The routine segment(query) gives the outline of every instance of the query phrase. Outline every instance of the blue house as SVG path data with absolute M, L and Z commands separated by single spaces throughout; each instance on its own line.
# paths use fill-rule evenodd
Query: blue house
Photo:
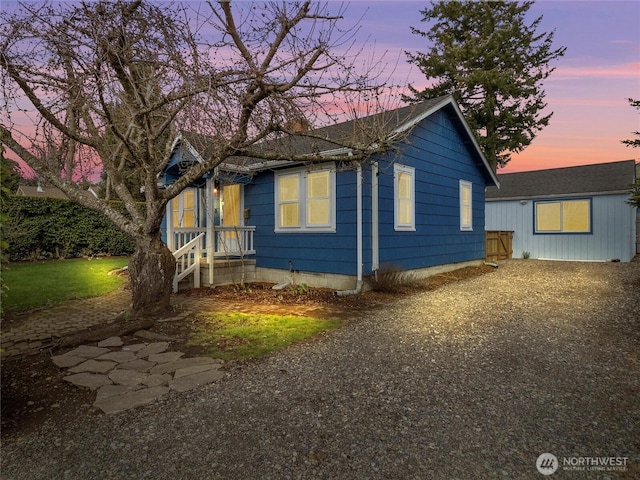
M 636 253 L 636 209 L 627 203 L 630 187 L 635 181 L 636 166 L 633 160 L 499 175 L 501 189 L 491 188 L 487 189 L 486 220 L 486 230 L 513 231 L 512 246 L 514 259 L 522 257 L 524 252 L 528 252 L 531 258 L 559 260 L 592 261 L 616 260 L 629 262 Z
M 277 149 L 285 158 L 287 150 L 331 160 L 297 163 L 285 160 L 269 161 L 243 161 L 219 166 L 198 184 L 186 190 L 168 205 L 166 219 L 166 241 L 178 260 L 178 273 L 174 288 L 182 277 L 196 271 L 194 285 L 252 281 L 304 284 L 341 290 L 360 290 L 365 276 L 389 264 L 421 276 L 483 262 L 485 255 L 485 187 L 499 183 L 453 98 L 446 96 L 365 118 L 357 122 L 347 122 L 313 131 L 315 140 L 301 135 L 270 142 L 264 148 Z M 336 148 L 335 143 L 319 141 L 318 137 L 329 139 L 364 136 L 374 128 L 397 140 L 389 151 L 375 154 L 365 163 L 351 162 L 348 148 Z M 181 136 L 175 141 L 173 157 L 165 172 L 164 181 L 168 185 L 179 176 L 181 169 L 206 155 L 196 143 Z

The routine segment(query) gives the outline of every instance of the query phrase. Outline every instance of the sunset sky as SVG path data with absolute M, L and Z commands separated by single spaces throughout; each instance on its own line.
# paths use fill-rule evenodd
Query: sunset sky
M 546 98 L 549 110 L 554 112 L 549 126 L 542 130 L 530 146 L 510 162 L 501 172 L 524 171 L 640 158 L 640 150 L 624 146 L 620 141 L 634 137 L 631 132 L 640 130 L 640 116 L 638 110 L 630 107 L 627 98 L 640 99 L 640 1 L 571 1 L 539 0 L 529 10 L 530 22 L 542 15 L 540 31 L 549 32 L 555 30 L 554 47 L 567 46 L 566 55 L 554 63 L 556 70 L 545 83 Z M 396 69 L 395 79 L 400 82 L 407 80 L 417 88 L 426 86 L 425 78 L 418 69 L 407 64 L 404 51 L 426 51 L 423 37 L 411 34 L 409 26 L 428 30 L 419 12 L 428 5 L 428 1 L 369 1 L 352 2 L 347 13 L 355 18 L 364 14 L 359 35 L 376 44 L 376 50 L 387 51 L 388 60 L 401 56 L 401 62 Z
M 556 70 L 546 82 L 545 87 L 548 110 L 554 112 L 551 122 L 524 152 L 514 156 L 502 173 L 606 162 L 630 159 L 640 160 L 640 149 L 632 149 L 621 144 L 621 140 L 633 138 L 632 132 L 640 130 L 640 114 L 628 104 L 627 98 L 640 99 L 640 1 L 572 1 L 538 0 L 529 11 L 530 23 L 539 16 L 543 17 L 539 32 L 555 31 L 554 47 L 568 47 L 565 56 L 554 62 Z M 394 83 L 402 85 L 410 84 L 419 89 L 425 88 L 426 80 L 420 71 L 407 63 L 405 52 L 427 51 L 425 39 L 410 32 L 410 25 L 428 31 L 428 24 L 422 23 L 420 11 L 430 3 L 425 0 L 369 0 L 346 3 L 345 27 L 352 26 L 360 20 L 356 39 L 377 57 L 383 54 Z M 332 0 L 332 10 L 339 9 L 340 3 Z

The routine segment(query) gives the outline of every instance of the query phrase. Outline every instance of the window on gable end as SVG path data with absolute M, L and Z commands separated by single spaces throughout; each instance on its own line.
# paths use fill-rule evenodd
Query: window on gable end
M 415 168 L 396 164 L 394 166 L 394 227 L 396 231 L 415 231 Z
M 464 180 L 459 180 L 460 200 L 460 231 L 472 231 L 473 227 L 472 218 L 473 220 L 472 197 L 472 183 Z

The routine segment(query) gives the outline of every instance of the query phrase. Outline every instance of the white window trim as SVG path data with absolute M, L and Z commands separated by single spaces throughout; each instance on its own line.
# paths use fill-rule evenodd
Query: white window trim
M 459 182 L 459 193 L 460 215 L 460 231 L 473 231 L 473 186 L 472 182 L 461 180 Z M 463 192 L 465 188 L 469 188 L 469 222 L 468 224 L 464 222 L 464 212 L 465 206 L 463 202 Z
M 285 170 L 274 173 L 274 197 L 275 233 L 335 233 L 336 229 L 336 175 L 335 166 L 332 162 L 331 164 L 323 164 L 312 167 L 305 167 Z M 329 209 L 329 223 L 325 225 L 307 225 L 307 174 L 321 172 L 323 171 L 329 171 L 329 200 L 330 204 Z M 279 177 L 298 175 L 299 195 L 298 210 L 299 226 L 293 227 L 282 227 L 280 219 Z
M 415 220 L 415 209 L 416 205 L 415 196 L 415 168 L 398 164 L 394 164 L 394 174 L 393 178 L 394 186 L 394 227 L 395 231 L 416 231 Z M 412 207 L 410 223 L 401 223 L 399 217 L 399 193 L 398 174 L 403 173 L 409 175 L 411 179 L 411 199 L 410 197 Z
M 200 224 L 200 193 L 199 189 L 192 187 L 187 187 L 169 202 L 169 208 L 171 212 L 172 227 L 177 228 L 197 228 Z M 184 196 L 185 192 L 189 191 L 193 190 L 194 194 L 194 206 L 193 210 L 194 214 L 194 227 L 182 227 L 179 225 L 173 225 L 173 202 L 178 202 L 178 215 L 180 220 L 179 223 L 182 223 L 184 219 Z

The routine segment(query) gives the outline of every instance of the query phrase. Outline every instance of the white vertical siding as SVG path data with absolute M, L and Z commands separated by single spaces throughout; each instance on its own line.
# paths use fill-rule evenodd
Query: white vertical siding
M 629 195 L 621 195 L 592 196 L 592 234 L 534 234 L 534 201 L 530 200 L 491 201 L 486 203 L 486 230 L 513 230 L 513 258 L 521 258 L 524 252 L 529 252 L 532 258 L 593 261 L 617 259 L 626 262 L 630 261 L 635 251 L 635 209 L 625 203 Z

